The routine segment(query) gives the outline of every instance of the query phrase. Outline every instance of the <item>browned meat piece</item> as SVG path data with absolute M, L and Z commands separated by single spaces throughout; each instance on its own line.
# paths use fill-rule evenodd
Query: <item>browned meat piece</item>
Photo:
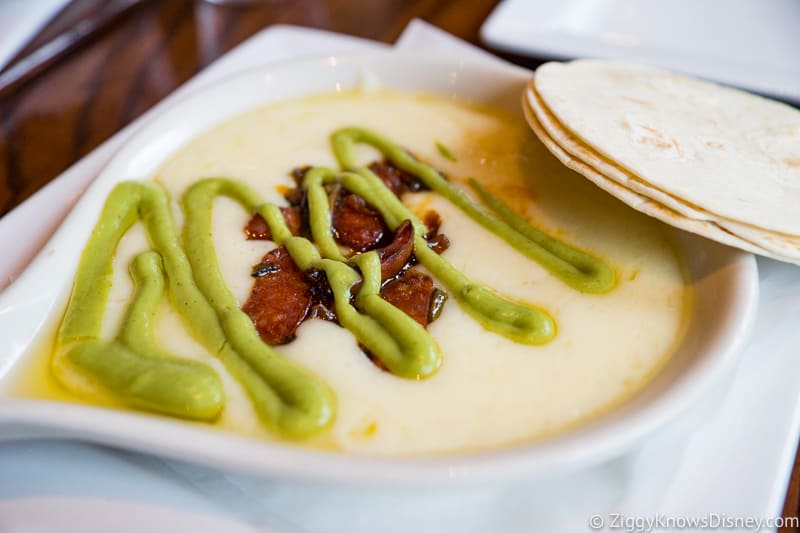
M 324 271 L 315 269 L 305 273 L 306 277 L 312 284 L 310 291 L 313 302 L 308 318 L 317 318 L 338 323 L 338 318 L 335 312 L 334 296 L 328 281 L 327 276 Z
M 248 240 L 273 240 L 269 226 L 260 214 L 256 213 L 250 220 L 244 230 Z M 280 208 L 289 229 L 293 235 L 299 235 L 302 223 L 301 213 L 299 207 L 282 207 Z
M 380 162 L 374 162 L 367 167 L 383 181 L 386 186 L 395 194 L 399 196 L 407 190 L 404 178 L 405 173 L 396 167 L 388 160 Z
M 414 247 L 414 228 L 409 220 L 405 220 L 396 228 L 393 240 L 388 246 L 378 251 L 381 264 L 381 280 L 384 281 L 394 277 L 404 269 L 411 259 Z
M 298 207 L 302 206 L 305 202 L 306 190 L 302 186 L 305 175 L 313 168 L 310 166 L 303 166 L 292 169 L 289 174 L 294 180 L 296 185 L 294 188 L 290 188 L 283 193 L 284 198 L 288 201 L 290 205 Z
M 438 254 L 440 254 L 449 248 L 450 242 L 446 235 L 438 233 L 442 222 L 441 217 L 435 210 L 428 210 L 425 215 L 423 221 L 428 229 L 428 233 L 425 235 L 429 248 L 436 252 Z
M 369 206 L 363 198 L 355 194 L 349 193 L 344 193 L 336 200 L 332 215 L 332 224 L 337 241 L 357 252 L 362 252 L 374 249 L 382 243 L 384 239 L 390 236 L 390 232 L 379 213 Z
M 266 254 L 260 264 L 252 269 L 256 280 L 249 296 L 242 309 L 252 320 L 261 337 L 267 344 L 274 345 L 286 344 L 294 339 L 296 331 L 308 314 L 313 298 L 311 289 L 312 284 L 294 262 L 285 247 L 279 247 Z
M 302 188 L 298 187 L 289 188 L 282 193 L 284 197 L 291 206 L 299 208 L 305 204 L 306 196 L 306 190 Z
M 271 240 L 271 232 L 265 220 L 260 214 L 256 213 L 252 217 L 244 229 L 245 234 L 248 240 Z
M 425 237 L 430 238 L 438 234 L 439 229 L 442 223 L 441 217 L 437 211 L 433 210 L 428 210 L 423 217 L 423 221 L 425 225 L 428 229 L 428 232 Z
M 309 165 L 304 165 L 306 166 L 297 167 L 291 170 L 289 174 L 294 180 L 298 187 L 302 187 L 302 182 L 306 175 L 313 167 Z
M 404 312 L 424 327 L 428 326 L 430 311 L 432 306 L 435 289 L 432 279 L 425 274 L 411 268 L 384 286 L 381 291 L 381 296 L 390 303 Z
M 368 168 L 381 179 L 384 183 L 392 192 L 398 196 L 408 191 L 412 192 L 416 192 L 426 188 L 416 177 L 398 168 L 389 159 L 384 159 L 383 161 L 370 164 Z
M 297 207 L 280 207 L 281 211 L 288 227 L 292 235 L 297 236 L 301 234 L 302 221 L 301 210 Z
M 450 244 L 449 238 L 444 234 L 438 234 L 427 240 L 429 248 L 439 255 L 449 248 Z

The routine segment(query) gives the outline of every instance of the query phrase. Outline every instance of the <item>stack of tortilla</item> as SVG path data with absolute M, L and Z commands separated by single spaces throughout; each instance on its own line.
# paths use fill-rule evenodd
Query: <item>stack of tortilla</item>
M 523 97 L 523 105 L 529 124 L 541 140 L 563 163 L 632 207 L 672 225 L 734 247 L 780 260 L 800 264 L 800 112 L 788 105 L 715 84 L 645 66 L 597 60 L 580 60 L 567 63 L 548 63 L 538 68 Z

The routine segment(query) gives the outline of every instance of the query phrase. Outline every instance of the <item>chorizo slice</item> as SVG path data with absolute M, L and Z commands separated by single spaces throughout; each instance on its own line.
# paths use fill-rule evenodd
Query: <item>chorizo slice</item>
M 404 269 L 411 259 L 414 248 L 414 228 L 409 220 L 405 220 L 396 228 L 392 242 L 388 246 L 378 251 L 381 265 L 381 280 L 383 282 L 394 277 Z
M 295 337 L 297 328 L 307 317 L 313 301 L 312 283 L 295 264 L 285 247 L 281 246 L 267 253 L 259 264 L 254 267 L 253 274 L 256 279 L 248 299 L 241 309 L 251 318 L 263 341 L 271 345 L 281 345 L 292 341 Z
M 410 316 L 424 327 L 428 325 L 432 306 L 436 289 L 430 276 L 414 269 L 410 269 L 388 283 L 381 290 L 381 297 Z
M 383 161 L 371 163 L 368 167 L 373 173 L 381 179 L 384 183 L 395 195 L 399 196 L 406 192 L 417 192 L 427 188 L 418 178 L 413 175 L 402 170 L 396 166 L 388 159 L 384 159 Z
M 273 240 L 269 226 L 261 215 L 257 213 L 255 213 L 244 229 L 247 240 Z M 300 234 L 302 223 L 301 211 L 299 207 L 281 207 L 280 209 L 283 215 L 285 221 L 291 233 L 296 236 Z
M 336 240 L 356 252 L 364 252 L 374 249 L 390 237 L 391 233 L 379 213 L 370 206 L 361 196 L 351 193 L 345 193 L 338 196 L 332 214 L 332 224 Z

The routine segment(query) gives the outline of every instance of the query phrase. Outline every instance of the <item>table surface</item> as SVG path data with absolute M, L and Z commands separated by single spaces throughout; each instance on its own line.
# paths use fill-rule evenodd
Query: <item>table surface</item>
M 274 24 L 293 24 L 324 29 L 392 43 L 412 18 L 421 18 L 473 44 L 479 44 L 477 31 L 499 0 L 373 0 L 366 2 L 347 0 L 269 0 L 234 6 L 218 6 L 199 0 L 143 0 L 123 16 L 39 76 L 10 94 L 0 95 L 0 217 L 13 208 L 167 95 L 212 61 L 258 31 Z M 76 23 L 103 0 L 73 0 L 16 58 L 20 58 Z M 783 511 L 784 516 L 797 516 L 800 512 L 800 463 L 796 460 Z M 506 54 L 499 55 L 523 66 L 535 67 L 540 61 Z

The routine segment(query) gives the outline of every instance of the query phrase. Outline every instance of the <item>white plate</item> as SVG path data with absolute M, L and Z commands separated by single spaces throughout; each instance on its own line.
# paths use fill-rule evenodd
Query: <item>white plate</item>
M 307 450 L 225 434 L 176 420 L 149 415 L 53 402 L 0 398 L 0 425 L 4 437 L 50 436 L 72 438 L 154 453 L 217 467 L 274 476 L 343 482 L 409 482 L 499 478 L 524 475 L 542 475 L 575 468 L 618 455 L 684 410 L 730 368 L 752 325 L 757 301 L 757 275 L 754 257 L 684 233 L 676 235 L 688 258 L 695 285 L 696 303 L 687 336 L 671 362 L 643 392 L 607 416 L 556 437 L 507 450 L 437 458 L 396 460 L 364 458 Z M 0 297 L 0 345 L 6 350 L 0 357 L 0 380 L 9 378 L 9 370 L 25 353 L 65 299 L 81 251 L 109 191 L 121 180 L 148 178 L 168 157 L 199 133 L 240 112 L 282 98 L 355 87 L 365 78 L 392 88 L 433 92 L 487 103 L 519 112 L 519 98 L 529 72 L 500 64 L 472 63 L 450 59 L 384 53 L 358 57 L 329 57 L 248 72 L 184 98 L 145 125 L 112 160 L 29 268 Z
M 800 23 L 800 3 L 795 0 L 598 0 L 505 0 L 493 12 L 481 29 L 481 39 L 495 48 L 538 57 L 562 59 L 581 57 L 613 58 L 646 63 L 714 80 L 800 104 L 800 39 L 798 27 Z

